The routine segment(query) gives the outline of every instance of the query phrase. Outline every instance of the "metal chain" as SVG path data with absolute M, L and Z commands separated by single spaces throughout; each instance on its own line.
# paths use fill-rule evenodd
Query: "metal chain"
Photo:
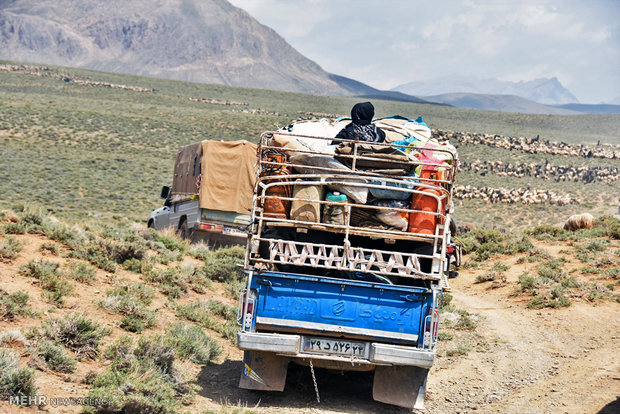
M 316 395 L 317 403 L 320 403 L 320 397 L 317 383 L 313 366 L 312 361 L 312 359 L 310 359 L 309 362 L 312 378 L 315 390 Z

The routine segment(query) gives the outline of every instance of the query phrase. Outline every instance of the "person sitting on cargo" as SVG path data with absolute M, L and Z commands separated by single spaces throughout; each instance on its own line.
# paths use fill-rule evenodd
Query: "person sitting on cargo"
M 369 102 L 362 102 L 354 105 L 351 111 L 352 122 L 347 125 L 336 135 L 335 139 L 355 140 L 380 143 L 385 141 L 385 132 L 371 123 L 374 116 L 374 106 Z M 333 141 L 332 144 L 338 144 L 340 141 Z

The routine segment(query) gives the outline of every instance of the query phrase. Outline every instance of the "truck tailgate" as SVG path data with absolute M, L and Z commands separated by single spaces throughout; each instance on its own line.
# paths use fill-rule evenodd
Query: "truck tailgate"
M 433 293 L 431 289 L 304 275 L 266 272 L 261 272 L 253 278 L 252 287 L 257 290 L 256 317 L 256 329 L 277 331 L 304 330 L 311 333 L 333 336 L 355 337 L 365 339 L 384 340 L 406 344 L 421 343 L 421 333 L 424 323 L 424 319 L 432 305 Z

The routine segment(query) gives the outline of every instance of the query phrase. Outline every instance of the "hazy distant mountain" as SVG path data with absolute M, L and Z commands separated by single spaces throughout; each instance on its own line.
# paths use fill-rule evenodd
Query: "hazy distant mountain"
M 620 105 L 606 104 L 566 104 L 564 105 L 554 105 L 554 107 L 571 110 L 572 111 L 577 111 L 581 113 L 596 114 L 620 114 Z
M 561 114 L 568 115 L 581 113 L 578 111 L 545 105 L 513 95 L 490 95 L 467 93 L 454 93 L 450 94 L 446 94 L 430 96 L 424 96 L 423 98 L 429 101 L 447 104 L 459 107 L 476 109 L 539 114 Z
M 426 96 L 456 93 L 464 93 L 494 95 L 515 95 L 536 102 L 544 104 L 557 104 L 578 103 L 577 98 L 561 84 L 557 78 L 543 78 L 525 82 L 510 82 L 493 79 L 481 79 L 463 76 L 447 76 L 432 80 L 411 82 L 397 86 L 391 90 L 418 96 Z
M 273 30 L 260 24 L 247 13 L 223 0 L 0 0 L 0 59 L 62 65 L 191 81 L 319 94 L 354 95 L 365 88 L 341 84 L 335 80 L 317 64 L 300 54 Z

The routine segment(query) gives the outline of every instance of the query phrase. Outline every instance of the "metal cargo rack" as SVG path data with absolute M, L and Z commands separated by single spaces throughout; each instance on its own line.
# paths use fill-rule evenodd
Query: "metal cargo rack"
M 278 131 L 262 133 L 258 148 L 257 181 L 254 193 L 250 234 L 245 262 L 246 268 L 271 269 L 283 264 L 329 270 L 337 270 L 378 274 L 384 277 L 399 277 L 432 280 L 447 288 L 446 265 L 446 249 L 450 241 L 450 230 L 452 197 L 456 167 L 456 154 L 445 148 L 412 148 L 413 151 L 427 151 L 441 156 L 449 162 L 426 162 L 410 155 L 404 160 L 394 161 L 395 165 L 407 166 L 411 172 L 418 166 L 444 171 L 442 178 L 423 178 L 406 175 L 388 175 L 359 167 L 360 162 L 392 162 L 378 154 L 358 154 L 358 145 L 370 143 L 296 134 Z M 435 211 L 413 209 L 411 205 L 407 208 L 396 208 L 357 203 L 350 196 L 345 203 L 293 197 L 293 187 L 298 186 L 318 186 L 328 187 L 345 186 L 351 189 L 362 188 L 388 189 L 433 198 L 437 207 Z M 296 201 L 318 204 L 321 211 L 327 206 L 338 204 L 344 208 L 344 222 L 340 224 L 320 223 L 266 215 L 264 207 L 267 200 L 276 200 L 289 205 Z M 408 217 L 418 214 L 435 215 L 435 228 L 430 234 L 406 231 L 387 226 L 376 226 L 370 227 L 352 223 L 352 215 L 357 213 L 369 216 L 388 211 L 400 212 Z M 351 154 L 337 154 L 338 159 L 348 159 L 350 164 L 346 169 L 295 163 L 288 159 L 292 156 L 306 154 L 311 156 L 334 157 L 333 153 L 325 150 L 326 145 L 334 142 L 349 142 L 353 150 Z M 265 237 L 265 228 L 278 229 L 286 228 L 295 229 L 296 233 L 323 232 L 339 235 L 343 242 L 326 244 Z M 416 253 L 406 249 L 399 250 L 396 246 L 413 242 L 432 247 L 432 253 Z M 396 249 L 378 249 L 351 243 L 351 236 L 358 240 L 379 241 Z M 298 138 L 317 145 L 283 145 L 275 140 L 276 135 L 293 144 Z M 281 160 L 266 159 L 262 156 L 268 151 L 284 154 Z M 419 259 L 431 260 L 431 271 L 422 271 Z M 386 143 L 371 143 L 376 146 L 404 149 L 411 147 Z M 268 257 L 261 257 L 258 250 L 261 243 L 268 246 Z M 371 180 L 380 180 L 382 184 L 373 184 Z M 281 194 L 274 194 L 274 188 L 279 188 Z M 298 173 L 310 169 L 313 173 Z

